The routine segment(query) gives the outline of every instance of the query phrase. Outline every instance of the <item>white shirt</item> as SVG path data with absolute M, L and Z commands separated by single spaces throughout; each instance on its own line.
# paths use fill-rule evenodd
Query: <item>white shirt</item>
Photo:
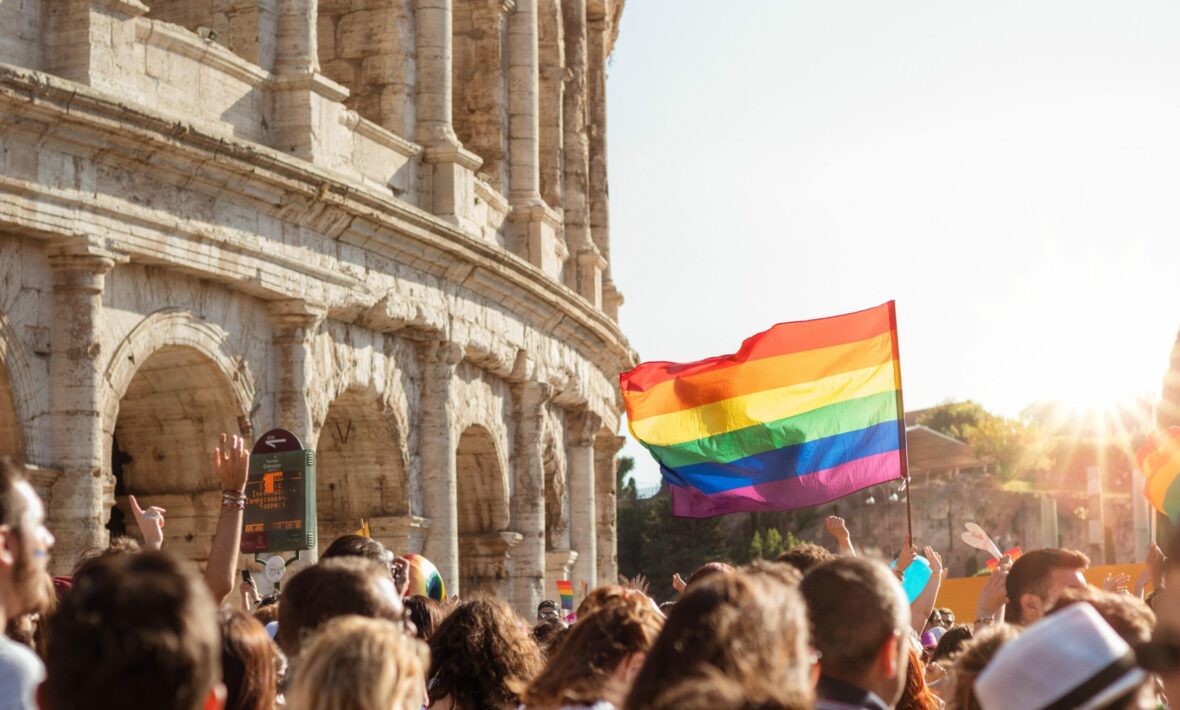
M 45 678 L 45 669 L 43 663 L 32 650 L 0 634 L 0 710 L 36 710 L 35 692 L 38 686 Z

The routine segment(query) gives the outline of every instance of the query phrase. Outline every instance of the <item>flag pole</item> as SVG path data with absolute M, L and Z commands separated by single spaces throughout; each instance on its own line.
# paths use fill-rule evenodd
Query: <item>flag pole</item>
M 904 482 L 906 507 L 907 537 L 913 545 L 913 537 L 911 491 L 911 479 L 909 471 L 908 452 L 900 359 L 899 341 L 896 317 L 896 308 L 895 301 L 889 301 L 889 308 L 892 344 L 894 359 L 894 371 L 897 388 L 896 393 L 898 431 L 900 451 L 901 477 Z

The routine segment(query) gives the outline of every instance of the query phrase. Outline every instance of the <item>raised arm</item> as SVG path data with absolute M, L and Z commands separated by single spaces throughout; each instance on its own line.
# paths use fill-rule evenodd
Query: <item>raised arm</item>
M 230 438 L 224 432 L 220 436 L 220 446 L 213 453 L 213 471 L 221 487 L 221 510 L 204 574 L 204 579 L 218 605 L 234 588 L 234 575 L 237 568 L 245 505 L 245 489 L 248 473 L 249 454 L 244 438 L 235 435 Z
M 825 525 L 827 532 L 835 538 L 838 544 L 841 554 L 852 556 L 856 556 L 856 552 L 851 541 L 849 532 L 844 519 L 836 516 L 828 516 L 825 520 Z
M 1004 555 L 993 571 L 981 590 L 977 603 L 974 626 L 977 627 L 1003 619 L 1005 606 L 1007 602 L 1006 581 L 1012 562 L 1011 557 Z
M 134 495 L 128 495 L 128 501 L 137 524 L 143 537 L 145 550 L 157 550 L 161 549 L 163 542 L 164 515 L 166 510 L 157 506 L 150 506 L 146 510 L 142 508 Z
M 920 635 L 924 630 L 927 622 L 935 606 L 943 575 L 943 565 L 940 555 L 929 546 L 925 546 L 924 552 L 930 566 L 931 574 L 923 590 L 911 605 L 911 623 L 915 631 Z

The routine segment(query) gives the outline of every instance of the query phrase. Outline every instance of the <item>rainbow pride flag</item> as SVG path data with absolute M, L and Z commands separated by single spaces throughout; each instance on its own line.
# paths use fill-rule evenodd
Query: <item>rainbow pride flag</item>
M 567 611 L 573 611 L 574 601 L 573 585 L 571 580 L 558 580 L 556 584 L 560 599 L 561 608 Z
M 671 490 L 673 514 L 686 517 L 707 517 L 735 512 L 785 510 L 821 504 L 906 475 L 905 436 L 895 310 L 893 301 L 875 308 L 830 318 L 779 324 L 746 340 L 737 353 L 691 363 L 647 362 L 620 377 L 631 433 L 655 457 Z
M 1180 427 L 1173 426 L 1164 431 L 1151 434 L 1143 445 L 1136 451 L 1136 462 L 1146 479 L 1143 493 L 1154 508 L 1167 516 L 1175 524 L 1180 516 Z

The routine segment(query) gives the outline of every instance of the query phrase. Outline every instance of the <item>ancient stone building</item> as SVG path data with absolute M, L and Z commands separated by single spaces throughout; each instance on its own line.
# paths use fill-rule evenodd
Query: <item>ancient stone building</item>
M 168 509 L 167 544 L 199 559 L 207 549 L 219 501 L 208 461 L 220 430 L 255 436 L 276 425 L 290 429 L 319 451 L 319 531 L 326 542 L 369 518 L 375 535 L 399 551 L 420 551 L 440 565 L 451 591 L 496 590 L 524 608 L 553 593 L 553 579 L 609 580 L 615 577 L 614 456 L 621 444 L 615 378 L 634 358 L 616 323 L 621 298 L 610 277 L 605 142 L 605 63 L 617 35 L 621 0 L 4 0 L 0 12 L 0 449 L 34 463 L 57 540 L 54 569 L 67 571 L 78 554 L 125 527 L 127 493 Z

